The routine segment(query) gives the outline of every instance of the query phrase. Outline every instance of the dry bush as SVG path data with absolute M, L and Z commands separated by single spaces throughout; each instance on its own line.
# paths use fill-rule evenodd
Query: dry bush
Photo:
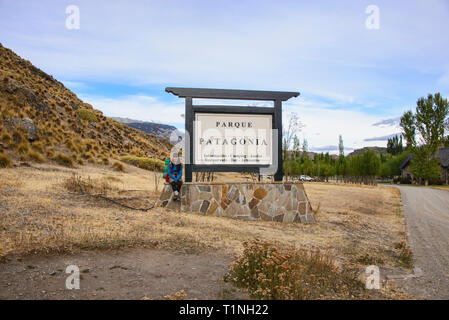
M 4 142 L 8 144 L 11 142 L 12 138 L 10 134 L 6 132 L 3 132 L 1 136 L 1 140 Z
M 69 191 L 78 193 L 87 194 L 106 194 L 110 191 L 115 191 L 118 189 L 111 185 L 107 179 L 91 179 L 90 177 L 84 178 L 81 176 L 74 173 L 71 177 L 65 180 L 62 186 Z
M 65 166 L 69 167 L 73 167 L 73 162 L 72 158 L 69 157 L 63 154 L 59 153 L 57 153 L 55 157 L 52 159 L 55 161 L 59 164 Z
M 11 166 L 11 160 L 7 154 L 1 153 L 0 154 L 0 168 L 6 168 Z
M 51 148 L 47 150 L 46 154 L 48 158 L 53 158 L 54 156 L 54 152 L 53 148 Z
M 43 142 L 41 141 L 34 141 L 32 144 L 32 148 L 36 150 L 37 151 L 42 154 L 43 153 L 45 152 L 45 146 Z
M 28 159 L 32 160 L 33 161 L 38 163 L 42 163 L 44 162 L 44 158 L 43 157 L 38 151 L 30 150 L 28 153 Z
M 155 169 L 161 171 L 164 169 L 164 161 L 158 159 L 143 157 L 129 156 L 125 156 L 120 158 L 120 160 L 124 162 L 138 167 L 142 169 L 154 171 Z
M 109 158 L 105 156 L 103 156 L 102 158 L 101 156 L 100 163 L 105 165 L 109 165 Z
M 98 120 L 95 114 L 92 110 L 84 109 L 78 109 L 76 112 L 76 113 L 80 119 L 86 120 L 89 122 L 98 122 Z
M 125 172 L 125 168 L 123 164 L 119 162 L 115 161 L 117 162 L 114 162 L 113 166 L 112 166 L 114 171 Z
M 21 154 L 26 155 L 29 151 L 29 143 L 25 141 L 24 141 L 18 145 L 17 148 L 18 153 Z
M 357 278 L 357 274 L 352 271 L 337 268 L 330 258 L 319 251 L 312 251 L 298 250 L 292 247 L 282 249 L 276 244 L 265 241 L 255 240 L 250 242 L 245 242 L 243 254 L 231 266 L 231 272 L 227 278 L 238 286 L 247 288 L 254 297 L 261 299 L 287 299 L 291 300 L 316 299 L 326 299 L 364 298 L 366 294 L 363 283 Z

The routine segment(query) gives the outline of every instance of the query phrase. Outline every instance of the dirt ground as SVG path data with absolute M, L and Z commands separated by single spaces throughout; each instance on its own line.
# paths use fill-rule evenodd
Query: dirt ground
M 248 295 L 221 280 L 228 271 L 227 268 L 230 258 L 214 254 L 204 254 L 198 255 L 169 252 L 165 250 L 143 249 L 128 249 L 116 251 L 88 251 L 73 255 L 31 256 L 24 259 L 16 259 L 6 264 L 0 264 L 0 299 L 156 299 L 167 299 L 184 289 L 186 299 L 248 299 Z M 80 282 L 79 289 L 67 290 L 66 285 L 66 279 L 71 275 L 66 273 L 66 268 L 72 265 L 78 266 L 80 273 Z
M 242 243 L 256 238 L 305 249 L 316 248 L 332 256 L 338 265 L 362 269 L 374 263 L 385 270 L 404 273 L 410 272 L 409 267 L 402 265 L 403 247 L 405 243 L 405 226 L 401 208 L 399 191 L 394 188 L 349 186 L 321 183 L 308 183 L 305 187 L 316 214 L 317 224 L 289 224 L 261 221 L 243 221 L 228 218 L 185 213 L 158 208 L 148 211 L 130 210 L 101 199 L 68 191 L 64 185 L 75 173 L 101 186 L 106 183 L 108 187 L 107 195 L 121 202 L 137 207 L 149 207 L 158 196 L 154 180 L 159 178 L 150 172 L 126 165 L 126 173 L 118 173 L 105 166 L 89 165 L 75 170 L 51 165 L 36 165 L 32 167 L 23 167 L 0 170 L 0 259 L 4 261 L 0 271 L 0 279 L 10 279 L 11 286 L 0 284 L 0 292 L 8 297 L 26 293 L 21 291 L 21 283 L 39 276 L 33 269 L 27 269 L 27 265 L 36 265 L 40 269 L 51 272 L 47 265 L 63 269 L 59 264 L 70 256 L 81 261 L 93 261 L 106 252 L 126 248 L 130 250 L 148 250 L 148 256 L 160 251 L 162 261 L 164 254 L 180 255 L 183 259 L 196 261 L 199 269 L 203 258 L 213 264 L 208 266 L 218 271 L 210 274 L 218 278 L 226 272 L 226 263 L 242 252 Z M 99 263 L 91 266 L 92 273 L 97 272 L 98 281 L 108 279 L 109 275 L 99 276 L 100 271 L 112 264 L 123 265 L 127 263 L 126 256 L 134 253 L 124 253 L 124 260 L 113 262 L 121 254 L 112 254 L 99 259 Z M 159 295 L 141 291 L 134 291 L 133 299 L 148 294 L 150 298 L 156 298 L 185 287 L 175 284 Z M 127 267 L 131 279 L 138 278 L 140 268 L 147 268 L 136 264 L 136 269 Z M 85 290 L 93 290 L 103 286 L 92 280 Z M 220 289 L 211 285 L 210 297 L 216 297 Z M 398 290 L 388 289 L 387 296 L 395 297 Z M 176 269 L 167 269 L 168 274 L 176 274 Z M 39 291 L 55 292 L 38 286 Z M 22 270 L 5 275 L 7 270 Z M 126 297 L 125 293 L 117 293 L 116 297 Z M 152 273 L 162 272 L 153 266 Z M 93 291 L 85 291 L 88 299 Z M 192 297 L 197 296 L 194 291 L 187 294 Z M 196 275 L 188 273 L 193 280 Z M 122 283 L 119 276 L 116 283 Z M 100 296 L 108 298 L 108 293 Z

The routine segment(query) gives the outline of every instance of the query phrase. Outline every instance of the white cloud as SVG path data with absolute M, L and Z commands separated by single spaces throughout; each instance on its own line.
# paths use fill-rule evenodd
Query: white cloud
M 77 81 L 73 81 L 63 80 L 61 82 L 68 88 L 72 90 L 76 89 L 79 90 L 84 90 L 88 88 L 88 87 L 85 83 Z
M 74 0 L 80 9 L 81 29 L 76 31 L 65 29 L 65 2 L 45 0 L 37 2 L 17 0 L 1 2 L 0 19 L 0 31 L 3 44 L 59 79 L 72 79 L 64 82 L 70 87 L 82 90 L 83 83 L 108 83 L 145 86 L 165 86 L 211 87 L 300 91 L 301 95 L 295 103 L 286 104 L 285 111 L 297 110 L 307 126 L 304 130 L 312 147 L 329 146 L 338 142 L 338 135 L 342 133 L 346 146 L 357 147 L 364 146 L 363 139 L 391 134 L 397 131 L 392 127 L 372 126 L 386 118 L 401 115 L 405 107 L 413 105 L 419 96 L 449 88 L 448 56 L 449 38 L 443 36 L 448 29 L 449 8 L 447 0 L 421 1 L 385 1 L 379 4 L 381 20 L 379 31 L 365 29 L 366 4 L 354 1 L 286 2 L 250 1 L 142 1 Z M 184 111 L 182 100 L 172 104 L 144 95 L 123 96 L 118 98 L 107 97 L 102 91 L 83 98 L 108 115 L 158 121 L 182 126 L 184 121 L 180 116 Z
M 319 106 L 314 107 L 310 100 L 304 105 L 300 98 L 296 100 L 284 104 L 284 122 L 287 121 L 288 112 L 296 112 L 305 126 L 300 135 L 308 140 L 309 150 L 321 150 L 324 148 L 332 153 L 336 153 L 336 149 L 328 148 L 330 143 L 335 142 L 333 146 L 337 146 L 340 133 L 343 138 L 345 147 L 349 150 L 352 148 L 360 148 L 366 146 L 386 146 L 386 141 L 365 141 L 371 137 L 384 136 L 396 133 L 398 131 L 393 127 L 386 127 L 372 126 L 373 123 L 381 122 L 382 118 L 376 115 L 372 115 L 357 111 L 324 108 Z

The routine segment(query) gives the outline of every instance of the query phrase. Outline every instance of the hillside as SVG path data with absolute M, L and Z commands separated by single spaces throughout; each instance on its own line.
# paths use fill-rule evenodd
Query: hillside
M 375 147 L 365 147 L 360 149 L 356 149 L 352 152 L 348 154 L 348 157 L 353 156 L 361 155 L 366 151 L 372 150 L 373 151 L 377 154 L 386 154 L 387 152 L 387 148 L 374 146 Z
M 121 123 L 138 130 L 151 134 L 153 134 L 158 137 L 163 138 L 169 138 L 173 131 L 175 131 L 178 129 L 176 127 L 169 125 L 156 123 L 154 122 L 149 122 L 130 119 L 126 118 L 114 117 L 111 118 Z
M 75 163 L 81 164 L 85 162 L 109 164 L 109 159 L 118 159 L 122 156 L 129 155 L 162 159 L 168 155 L 170 145 L 167 139 L 162 139 L 124 125 L 110 118 L 105 117 L 102 113 L 80 99 L 60 82 L 31 64 L 0 44 L 0 153 L 3 165 L 8 164 L 6 158 L 10 158 L 10 162 L 18 161 L 35 161 L 40 162 L 55 161 L 68 165 Z

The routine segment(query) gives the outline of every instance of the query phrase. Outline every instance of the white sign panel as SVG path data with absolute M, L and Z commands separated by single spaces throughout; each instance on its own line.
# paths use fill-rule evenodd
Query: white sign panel
M 194 164 L 205 165 L 272 165 L 272 115 L 258 114 L 228 114 L 206 113 L 196 113 L 194 127 Z

